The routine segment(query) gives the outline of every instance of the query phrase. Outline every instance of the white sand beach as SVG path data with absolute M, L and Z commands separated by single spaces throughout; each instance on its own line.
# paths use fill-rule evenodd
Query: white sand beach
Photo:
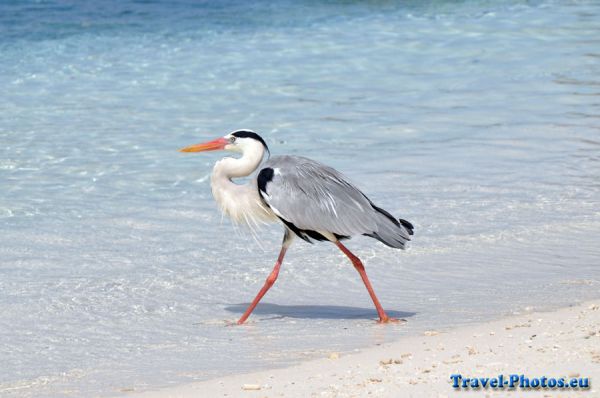
M 507 397 L 600 397 L 600 310 L 591 309 L 600 304 L 600 0 L 340 1 L 4 0 L 0 6 L 0 274 L 0 398 L 161 397 Z M 374 292 L 389 316 L 407 319 L 404 325 L 375 325 L 376 309 L 362 279 L 342 250 L 329 242 L 306 242 L 298 237 L 288 249 L 276 281 L 243 327 L 223 327 L 241 317 L 275 266 L 288 221 L 297 228 L 354 237 L 343 244 L 363 262 Z M 505 390 L 454 391 L 449 377 L 457 372 L 468 378 L 526 374 L 530 377 L 591 377 L 590 390 Z M 376 207 L 412 224 L 415 232 L 404 252 L 377 240 L 401 230 Z M 263 219 L 265 204 L 281 215 L 269 225 L 246 228 L 221 211 L 215 196 L 227 199 L 233 219 Z M 309 158 L 341 172 L 339 179 L 324 167 L 275 162 L 289 155 Z M 178 149 L 213 140 L 208 152 L 182 153 Z M 246 148 L 246 166 L 229 168 Z
M 589 378 L 590 389 L 501 389 L 485 388 L 477 390 L 477 397 L 523 396 L 532 397 L 600 397 L 600 303 L 596 300 L 549 312 L 532 312 L 491 322 L 444 331 L 430 330 L 419 336 L 408 337 L 396 342 L 350 354 L 332 353 L 327 357 L 287 368 L 226 377 L 155 391 L 129 394 L 132 398 L 205 397 L 428 397 L 473 396 L 465 390 L 454 390 L 450 375 L 457 374 L 471 378 L 493 378 L 499 375 L 523 374 L 530 378 Z

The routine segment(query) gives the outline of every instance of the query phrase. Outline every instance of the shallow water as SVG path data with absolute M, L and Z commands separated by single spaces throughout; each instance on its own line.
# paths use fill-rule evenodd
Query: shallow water
M 548 309 L 600 296 L 600 38 L 600 2 L 438 2 L 398 4 L 387 2 L 255 2 L 188 3 L 116 1 L 81 3 L 11 1 L 0 3 L 0 273 L 0 396 L 52 396 L 111 395 L 130 388 L 139 390 L 293 363 L 304 359 L 376 344 L 423 330 L 449 327 L 534 309 Z M 371 320 L 377 315 L 357 274 L 333 245 L 297 243 L 291 248 L 277 283 L 245 327 L 224 327 L 227 320 L 235 320 L 260 288 L 277 255 L 283 228 L 275 224 L 260 231 L 262 250 L 243 228 L 237 230 L 216 211 L 207 179 L 218 154 L 188 156 L 176 152 L 181 146 L 217 137 L 242 126 L 261 132 L 275 154 L 302 154 L 325 162 L 344 172 L 380 206 L 415 223 L 416 234 L 408 252 L 395 251 L 365 237 L 348 243 L 364 261 L 380 300 L 392 314 L 409 320 L 406 325 L 380 327 Z

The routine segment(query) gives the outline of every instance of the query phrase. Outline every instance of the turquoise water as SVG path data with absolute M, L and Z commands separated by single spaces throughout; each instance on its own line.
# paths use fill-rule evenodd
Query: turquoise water
M 276 366 L 396 339 L 405 334 L 496 318 L 509 313 L 552 308 L 600 296 L 600 28 L 600 2 L 379 2 L 223 2 L 109 1 L 99 2 L 10 1 L 0 3 L 0 358 L 0 396 L 109 396 L 130 388 L 141 390 Z M 382 327 L 371 322 L 377 316 L 357 273 L 332 245 L 297 243 L 291 248 L 277 283 L 246 327 L 224 327 L 226 321 L 236 319 L 258 290 L 277 256 L 283 228 L 276 224 L 260 231 L 261 245 L 222 218 L 211 198 L 208 176 L 219 154 L 182 155 L 177 148 L 216 137 L 238 128 L 252 128 L 265 138 L 274 154 L 300 154 L 328 163 L 345 173 L 380 206 L 414 223 L 417 232 L 408 252 L 395 251 L 365 237 L 348 242 L 362 259 L 385 309 L 408 320 L 407 325 Z

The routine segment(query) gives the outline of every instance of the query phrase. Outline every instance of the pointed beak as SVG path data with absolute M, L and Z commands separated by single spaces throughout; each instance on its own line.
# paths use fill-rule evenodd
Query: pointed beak
M 199 152 L 206 151 L 223 150 L 228 143 L 230 142 L 226 139 L 221 137 L 212 141 L 207 142 L 198 144 L 191 145 L 183 148 L 178 151 L 182 152 Z

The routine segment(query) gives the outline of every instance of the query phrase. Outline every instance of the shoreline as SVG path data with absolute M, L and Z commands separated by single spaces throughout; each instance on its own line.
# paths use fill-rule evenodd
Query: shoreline
M 473 325 L 463 326 L 443 331 L 431 330 L 418 335 L 404 337 L 397 341 L 363 349 L 355 353 L 345 354 L 334 352 L 323 358 L 311 360 L 289 367 L 228 376 L 156 390 L 142 392 L 120 391 L 133 398 L 182 398 L 203 396 L 218 397 L 347 397 L 366 396 L 389 397 L 447 397 L 473 390 L 483 397 L 518 396 L 525 392 L 530 397 L 596 396 L 600 391 L 600 298 L 547 312 L 532 312 Z M 450 377 L 453 373 L 472 378 L 495 378 L 502 374 L 506 380 L 512 373 L 531 378 L 589 378 L 590 388 L 584 389 L 512 389 L 504 388 L 454 389 Z

